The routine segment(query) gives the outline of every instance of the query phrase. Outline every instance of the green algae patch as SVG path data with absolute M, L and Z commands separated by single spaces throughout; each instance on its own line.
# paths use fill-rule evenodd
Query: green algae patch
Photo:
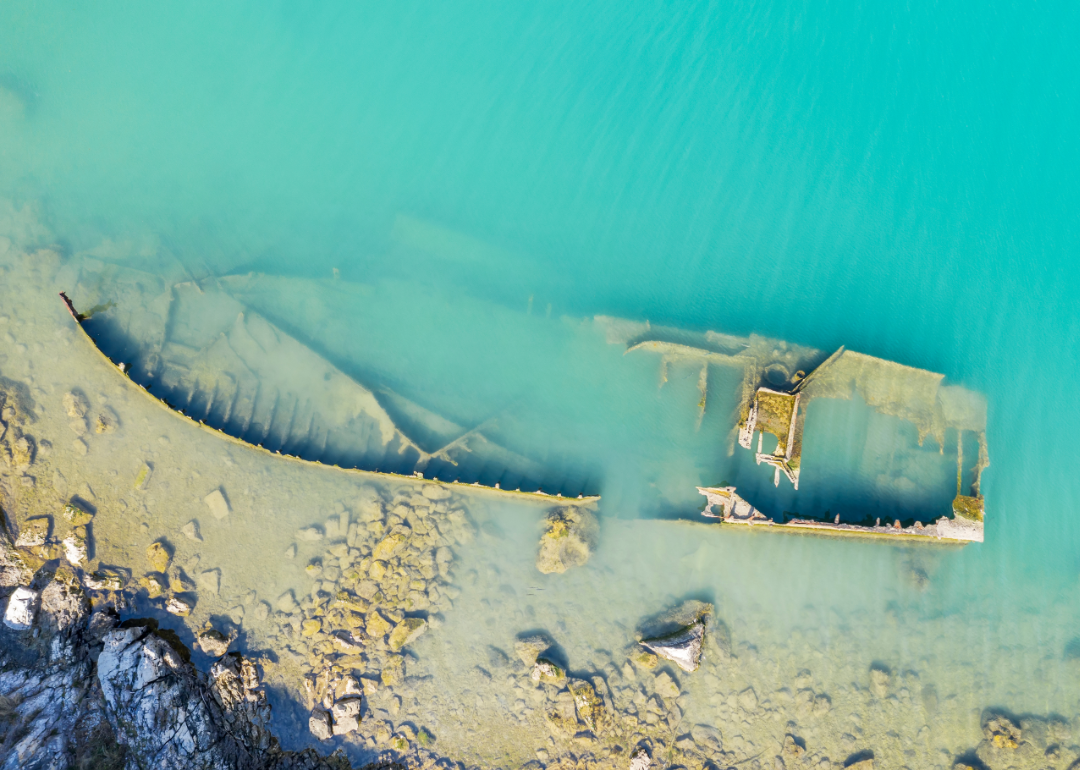
M 952 505 L 952 510 L 956 516 L 972 521 L 983 522 L 985 511 L 984 498 L 964 495 L 957 495 L 954 499 Z

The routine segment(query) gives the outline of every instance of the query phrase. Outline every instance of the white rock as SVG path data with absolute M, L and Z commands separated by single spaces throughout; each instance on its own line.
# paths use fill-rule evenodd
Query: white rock
M 361 697 L 348 697 L 340 700 L 332 706 L 333 722 L 333 735 L 343 735 L 357 731 L 360 725 Z
M 309 719 L 309 730 L 318 740 L 328 740 L 332 735 L 331 723 L 331 718 L 328 712 L 321 710 L 313 711 Z
M 166 611 L 172 614 L 183 617 L 191 613 L 191 606 L 182 600 L 171 596 L 166 603 Z
M 65 538 L 62 542 L 65 558 L 68 562 L 74 566 L 80 566 L 87 560 L 87 547 L 85 539 L 72 534 Z
M 629 766 L 630 770 L 649 770 L 651 763 L 651 759 L 646 749 L 639 748 L 631 754 Z
M 18 587 L 10 597 L 4 620 L 5 625 L 14 630 L 27 630 L 31 628 L 35 618 L 40 593 L 27 587 Z

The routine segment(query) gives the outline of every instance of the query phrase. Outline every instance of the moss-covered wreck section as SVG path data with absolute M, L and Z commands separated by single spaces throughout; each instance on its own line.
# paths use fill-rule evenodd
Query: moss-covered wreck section
M 729 443 L 755 452 L 756 463 L 772 466 L 776 486 L 783 475 L 798 490 L 807 410 L 813 400 L 861 400 L 879 414 L 897 418 L 914 425 L 920 447 L 931 437 L 944 453 L 947 437 L 955 434 L 958 440 L 956 497 L 951 507 L 944 507 L 935 523 L 884 521 L 868 511 L 864 513 L 874 526 L 859 526 L 806 519 L 772 520 L 736 494 L 733 487 L 699 487 L 709 501 L 705 513 L 730 522 L 766 524 L 790 531 L 831 531 L 842 534 L 880 535 L 981 541 L 985 506 L 980 490 L 982 472 L 990 465 L 986 436 L 987 403 L 982 395 L 959 386 L 945 384 L 944 375 L 840 348 L 830 355 L 825 352 L 753 334 L 743 338 L 709 331 L 701 334 L 599 318 L 596 322 L 606 330 L 609 342 L 626 344 L 627 352 L 646 351 L 660 354 L 662 372 L 674 361 L 701 361 L 704 367 L 712 365 L 735 368 L 742 372 L 736 419 Z M 963 444 L 966 437 L 978 443 L 978 457 L 969 467 L 965 465 Z M 772 452 L 763 452 L 763 436 L 772 435 L 778 444 Z

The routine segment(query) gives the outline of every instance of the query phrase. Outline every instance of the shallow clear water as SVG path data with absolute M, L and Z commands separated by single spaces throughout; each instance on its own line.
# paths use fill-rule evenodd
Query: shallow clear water
M 858 626 L 867 659 L 848 660 L 844 645 L 819 647 L 838 679 L 863 677 L 871 659 L 917 668 L 920 657 L 968 665 L 979 685 L 971 707 L 1080 716 L 1080 704 L 1060 680 L 1066 642 L 1080 633 L 1077 603 L 1080 494 L 1072 445 L 1080 419 L 1067 390 L 1080 377 L 1077 268 L 1080 93 L 1074 88 L 1076 7 L 1062 3 L 999 6 L 992 13 L 954 2 L 905 9 L 849 3 L 708 5 L 422 4 L 125 4 L 80 8 L 61 3 L 9 2 L 0 7 L 0 197 L 36 204 L 53 237 L 76 262 L 96 256 L 172 278 L 263 273 L 277 277 L 241 299 L 369 387 L 387 387 L 463 427 L 500 416 L 499 440 L 528 457 L 581 471 L 603 493 L 601 546 L 588 567 L 547 584 L 551 603 L 534 607 L 528 625 L 549 628 L 564 620 L 567 652 L 581 661 L 678 596 L 708 593 L 737 637 L 754 640 L 765 659 L 794 661 L 788 627 L 812 627 L 825 640 Z M 930 588 L 900 600 L 910 618 L 879 633 L 895 606 L 904 555 L 886 545 L 713 533 L 692 549 L 682 526 L 636 520 L 697 515 L 696 485 L 730 481 L 743 490 L 771 488 L 771 474 L 727 450 L 737 379 L 713 368 L 706 414 L 698 426 L 698 368 L 674 366 L 660 389 L 659 358 L 607 343 L 598 314 L 699 331 L 753 332 L 831 351 L 840 346 L 935 371 L 988 397 L 990 466 L 982 482 L 987 504 L 986 543 L 933 554 Z M 817 453 L 806 450 L 801 504 L 829 510 L 828 487 L 855 476 L 870 481 L 910 466 L 916 497 L 939 489 L 947 502 L 953 465 L 934 466 L 936 451 L 854 404 L 817 404 L 806 429 L 825 431 Z M 439 633 L 467 650 L 465 622 L 510 595 L 481 580 Z M 532 529 L 495 558 L 519 600 L 535 578 Z M 934 629 L 942 617 L 966 641 L 958 651 Z M 599 617 L 593 638 L 563 615 Z M 503 637 L 528 629 L 521 618 L 496 629 Z M 844 500 L 880 497 L 855 485 Z M 436 655 L 436 636 L 427 636 L 419 656 Z

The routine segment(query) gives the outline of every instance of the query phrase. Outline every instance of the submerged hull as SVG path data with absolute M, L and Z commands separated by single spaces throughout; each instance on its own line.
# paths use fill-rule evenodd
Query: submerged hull
M 516 488 L 501 484 L 440 478 L 424 469 L 439 463 L 457 465 L 456 461 L 479 445 L 486 454 L 485 461 L 503 462 L 497 471 L 499 478 L 521 478 L 521 473 L 535 468 L 535 464 L 486 440 L 479 429 L 468 431 L 436 452 L 425 451 L 398 429 L 373 394 L 257 315 L 242 312 L 228 334 L 212 342 L 191 368 L 162 366 L 160 354 L 150 363 L 141 360 L 142 372 L 134 372 L 131 364 L 110 358 L 86 328 L 87 316 L 80 314 L 65 293 L 60 294 L 82 337 L 127 383 L 182 420 L 246 449 L 275 455 L 284 460 L 366 476 L 387 476 L 402 479 L 415 479 L 477 493 L 550 505 L 592 504 L 600 499 L 598 495 L 563 496 L 561 492 Z M 268 418 L 260 422 L 255 416 L 261 408 L 258 391 L 245 393 L 225 364 L 254 365 L 270 341 L 286 345 L 297 380 L 275 391 Z M 288 431 L 297 423 L 297 415 L 305 415 L 298 422 L 306 427 L 306 444 L 323 456 L 345 437 L 364 441 L 382 458 L 401 458 L 400 464 L 413 467 L 411 473 L 310 459 L 287 451 L 298 442 Z M 337 404 L 346 403 L 345 415 L 319 415 L 292 394 L 321 382 L 325 388 L 323 395 Z M 275 419 L 281 403 L 293 395 L 288 419 Z M 241 358 L 236 355 L 245 342 L 253 344 L 252 357 Z M 253 423 L 266 424 L 255 431 L 262 440 L 250 440 Z M 213 425 L 204 418 L 217 413 L 220 426 Z M 183 408 L 176 403 L 177 393 L 186 396 Z M 198 387 L 206 377 L 211 379 L 210 387 Z M 249 407 L 237 416 L 238 403 Z M 215 403 L 228 405 L 215 413 Z M 278 423 L 291 426 L 283 431 L 276 428 Z M 228 398 L 219 398 L 223 390 L 229 390 Z

